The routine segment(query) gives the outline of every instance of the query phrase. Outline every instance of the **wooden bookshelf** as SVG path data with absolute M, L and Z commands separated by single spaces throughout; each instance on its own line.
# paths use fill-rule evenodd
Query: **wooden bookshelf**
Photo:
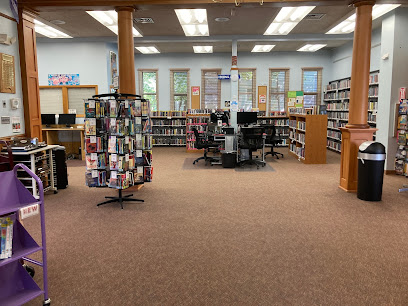
M 210 113 L 196 113 L 192 114 L 188 113 L 186 116 L 186 151 L 187 153 L 191 153 L 202 152 L 203 150 L 199 150 L 195 148 L 195 137 L 192 129 L 195 127 L 199 132 L 200 133 L 204 133 L 206 130 L 206 128 L 210 118 Z
M 326 164 L 326 137 L 327 115 L 312 115 L 290 114 L 289 117 L 289 154 L 296 157 L 300 161 L 306 164 Z
M 324 100 L 327 106 L 328 119 L 327 132 L 327 148 L 340 153 L 341 151 L 341 134 L 340 127 L 344 127 L 348 123 L 350 88 L 351 78 L 345 78 L 332 81 L 325 87 Z M 378 81 L 379 77 L 379 70 L 370 72 L 370 77 L 369 92 L 367 96 L 368 102 L 368 124 L 375 129 L 376 126 L 376 120 L 378 105 L 378 95 L 379 85 Z

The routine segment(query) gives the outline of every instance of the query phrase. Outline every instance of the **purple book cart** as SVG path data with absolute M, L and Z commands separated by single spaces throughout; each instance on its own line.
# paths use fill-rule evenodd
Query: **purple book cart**
M 41 295 L 45 296 L 43 305 L 50 305 L 50 300 L 48 295 L 47 263 L 44 203 L 43 186 L 41 180 L 23 164 L 17 164 L 12 171 L 0 172 L 0 216 L 9 214 L 14 221 L 12 246 L 13 248 L 12 257 L 0 260 L 0 305 L 14 306 L 15 305 L 22 305 L 31 300 Z M 33 204 L 38 204 L 41 218 L 41 245 L 37 244 L 17 218 L 20 209 Z M 32 194 L 24 186 L 17 178 L 17 168 L 21 168 L 37 181 L 39 192 L 39 199 L 34 198 Z M 40 288 L 22 265 L 22 260 L 42 267 L 43 273 L 43 289 Z M 25 257 L 38 251 L 42 251 L 42 262 L 36 261 Z

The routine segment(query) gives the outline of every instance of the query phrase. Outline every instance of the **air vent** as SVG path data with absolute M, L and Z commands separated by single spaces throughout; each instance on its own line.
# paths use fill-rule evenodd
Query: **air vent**
M 148 17 L 144 18 L 143 17 L 141 18 L 134 18 L 134 21 L 137 23 L 147 24 L 151 23 L 150 24 L 154 23 L 154 20 L 152 18 Z
M 318 20 L 322 19 L 325 15 L 326 14 L 318 13 L 314 13 L 310 14 L 306 15 L 307 16 L 303 19 L 310 20 Z

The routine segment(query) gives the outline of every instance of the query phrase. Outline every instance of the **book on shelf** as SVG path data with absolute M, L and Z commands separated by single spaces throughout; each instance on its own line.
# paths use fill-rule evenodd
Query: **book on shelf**
M 0 217 L 0 260 L 9 258 L 12 256 L 13 242 L 13 230 L 14 222 L 11 216 L 3 216 L 5 217 Z

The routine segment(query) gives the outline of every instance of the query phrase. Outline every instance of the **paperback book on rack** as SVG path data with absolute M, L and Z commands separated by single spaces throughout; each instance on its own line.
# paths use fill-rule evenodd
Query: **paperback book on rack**
M 10 258 L 12 255 L 12 251 L 13 231 L 13 225 L 14 223 L 11 217 L 0 217 L 0 260 Z
M 89 99 L 85 100 L 85 135 L 86 169 L 85 177 L 86 185 L 90 187 L 108 187 L 118 189 L 124 189 L 139 184 L 152 181 L 153 168 L 152 163 L 152 144 L 150 110 L 149 101 L 138 98 L 132 99 L 116 93 L 111 96 L 103 95 L 104 97 Z

